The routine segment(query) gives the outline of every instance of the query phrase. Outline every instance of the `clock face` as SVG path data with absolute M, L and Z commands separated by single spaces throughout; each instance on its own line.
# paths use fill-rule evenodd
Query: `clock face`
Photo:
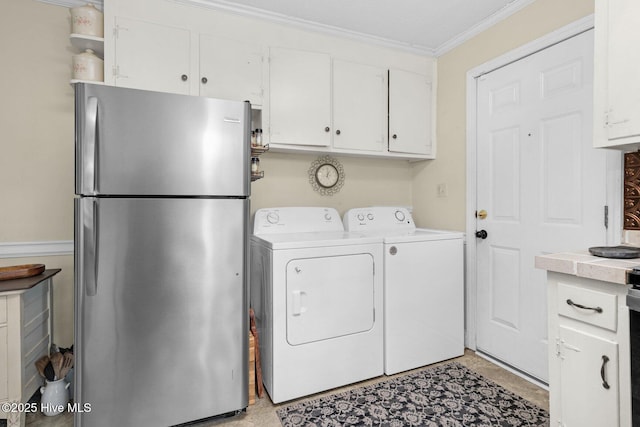
M 317 183 L 321 186 L 325 188 L 330 188 L 336 185 L 339 179 L 339 174 L 337 168 L 331 164 L 326 163 L 321 165 L 317 168 L 315 176 Z
M 313 190 L 324 196 L 331 196 L 340 191 L 345 181 L 345 177 L 344 168 L 338 160 L 330 156 L 322 156 L 312 162 L 308 170 L 308 178 Z

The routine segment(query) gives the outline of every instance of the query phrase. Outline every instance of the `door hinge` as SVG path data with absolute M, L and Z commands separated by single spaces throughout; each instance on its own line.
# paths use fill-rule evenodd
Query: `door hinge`
M 609 218 L 609 214 L 608 205 L 605 205 L 604 208 L 604 227 L 608 229 Z

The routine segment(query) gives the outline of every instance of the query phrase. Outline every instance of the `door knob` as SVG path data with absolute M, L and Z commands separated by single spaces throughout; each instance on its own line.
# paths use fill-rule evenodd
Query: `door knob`
M 481 211 L 477 211 L 476 216 L 477 217 L 480 219 L 486 219 L 487 217 L 487 211 L 485 210 L 479 210 Z
M 480 231 L 476 231 L 475 235 L 477 236 L 475 237 L 482 239 L 486 239 L 488 236 L 488 232 L 487 234 L 486 230 L 478 230 Z

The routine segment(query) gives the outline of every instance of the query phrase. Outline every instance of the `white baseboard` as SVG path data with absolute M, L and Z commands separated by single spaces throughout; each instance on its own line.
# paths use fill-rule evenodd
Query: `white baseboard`
M 485 359 L 522 378 L 530 382 L 543 389 L 548 391 L 549 387 L 547 383 L 507 364 L 479 350 L 475 350 L 476 355 Z
M 0 258 L 17 258 L 43 256 L 54 256 L 73 255 L 74 251 L 74 242 L 72 241 L 53 241 L 31 242 L 10 242 L 4 243 L 0 242 Z

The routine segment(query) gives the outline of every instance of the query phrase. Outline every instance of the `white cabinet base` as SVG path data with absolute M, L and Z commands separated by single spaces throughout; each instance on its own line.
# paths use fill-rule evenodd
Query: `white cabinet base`
M 52 329 L 51 322 L 52 301 L 51 296 L 52 277 L 61 270 L 47 270 L 41 275 L 30 278 L 14 280 L 10 282 L 32 281 L 31 287 L 13 290 L 3 290 L 3 286 L 10 287 L 9 281 L 0 283 L 0 419 L 7 419 L 7 427 L 24 427 L 26 412 L 5 411 L 5 403 L 13 403 L 15 408 L 19 408 L 18 404 L 25 404 L 44 382 L 35 368 L 35 361 L 44 355 L 48 355 L 51 344 Z
M 630 347 L 629 342 L 629 313 L 626 304 L 627 286 L 583 278 L 549 271 L 548 276 L 549 401 L 551 426 L 574 427 L 631 427 Z

